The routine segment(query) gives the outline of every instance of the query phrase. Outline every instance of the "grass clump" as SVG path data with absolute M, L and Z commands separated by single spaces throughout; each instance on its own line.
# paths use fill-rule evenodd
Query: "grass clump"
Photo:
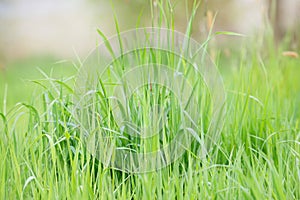
M 299 128 L 300 110 L 299 81 L 298 77 L 300 73 L 299 60 L 276 56 L 265 56 L 246 48 L 239 54 L 234 54 L 230 58 L 233 63 L 239 63 L 236 67 L 221 69 L 228 63 L 221 52 L 218 52 L 216 63 L 222 75 L 227 95 L 225 107 L 226 113 L 219 140 L 214 144 L 206 156 L 198 156 L 200 145 L 197 139 L 185 153 L 171 164 L 161 169 L 145 173 L 132 173 L 118 170 L 103 164 L 100 159 L 90 154 L 85 138 L 86 133 L 82 126 L 95 128 L 90 130 L 96 130 L 113 137 L 118 147 L 123 147 L 140 152 L 155 150 L 173 139 L 180 128 L 183 114 L 178 111 L 179 105 L 171 91 L 158 85 L 145 85 L 129 98 L 128 103 L 131 121 L 138 125 L 149 124 L 158 125 L 157 121 L 150 121 L 149 113 L 157 114 L 156 119 L 160 119 L 160 113 L 164 113 L 168 117 L 163 127 L 157 127 L 161 133 L 150 140 L 150 144 L 145 144 L 140 139 L 129 134 L 129 130 L 121 129 L 115 121 L 111 105 L 108 100 L 109 92 L 105 80 L 99 80 L 91 98 L 92 106 L 86 112 L 91 111 L 93 115 L 86 115 L 82 118 L 78 118 L 78 108 L 74 98 L 77 92 L 73 90 L 74 77 L 67 79 L 56 79 L 44 74 L 45 80 L 35 81 L 43 91 L 34 97 L 34 103 L 19 103 L 9 110 L 3 109 L 0 113 L 0 199 L 159 199 L 300 199 L 300 163 Z M 204 84 L 198 84 L 198 92 L 193 93 L 197 98 L 197 106 L 195 110 L 199 115 L 198 125 L 201 129 L 196 133 L 201 140 L 207 131 L 210 118 L 210 96 L 199 91 L 206 91 Z M 179 63 L 172 55 L 164 52 L 148 53 L 131 54 L 140 58 L 140 64 L 149 63 L 151 59 L 162 64 Z M 159 112 L 154 105 L 163 105 L 164 112 Z M 112 64 L 120 68 L 121 76 L 123 65 L 118 62 Z M 197 79 L 193 80 L 192 74 L 187 74 L 196 86 Z

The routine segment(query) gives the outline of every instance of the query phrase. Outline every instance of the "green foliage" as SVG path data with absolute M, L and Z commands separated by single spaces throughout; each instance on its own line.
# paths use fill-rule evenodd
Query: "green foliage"
M 41 70 L 43 78 L 32 83 L 40 88 L 39 93 L 32 97 L 32 103 L 18 103 L 0 111 L 0 199 L 189 199 L 300 199 L 300 128 L 300 99 L 299 60 L 269 55 L 263 56 L 249 48 L 245 48 L 239 53 L 233 54 L 228 58 L 219 51 L 216 61 L 223 77 L 227 93 L 226 116 L 220 140 L 206 157 L 199 157 L 193 149 L 187 151 L 185 155 L 167 167 L 157 171 L 141 174 L 131 174 L 103 166 L 97 159 L 88 153 L 84 139 L 80 129 L 80 122 L 74 111 L 73 90 L 74 77 L 64 78 L 56 78 Z M 169 111 L 170 120 L 167 129 L 176 130 L 181 122 L 180 117 L 176 115 L 176 103 L 168 91 L 152 86 L 154 96 L 149 96 L 149 86 L 143 89 L 143 100 L 133 96 L 130 100 L 133 120 L 139 125 L 146 117 L 148 111 L 138 108 L 138 102 L 151 103 L 162 102 Z M 102 83 L 99 79 L 98 90 L 95 94 L 101 108 L 97 111 L 102 118 L 97 121 L 101 126 L 112 130 L 115 126 L 110 111 L 110 106 L 106 98 L 107 94 Z M 125 133 L 120 139 L 120 144 L 139 150 L 133 143 L 132 138 Z M 165 62 L 161 52 L 151 58 Z M 204 102 L 199 108 L 205 113 L 209 112 Z M 229 58 L 236 65 L 227 68 Z M 196 140 L 201 137 L 201 133 L 193 133 Z M 230 32 L 217 33 L 218 34 L 238 35 Z M 105 37 L 100 30 L 99 34 Z M 136 139 L 135 144 L 140 144 Z

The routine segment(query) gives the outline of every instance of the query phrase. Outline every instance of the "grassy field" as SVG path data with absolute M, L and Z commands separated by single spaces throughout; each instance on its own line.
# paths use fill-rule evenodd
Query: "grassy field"
M 193 132 L 193 137 L 197 138 L 183 155 L 166 167 L 146 173 L 132 173 L 120 170 L 104 165 L 97 156 L 92 156 L 82 135 L 81 125 L 74 111 L 75 104 L 74 99 L 74 84 L 78 74 L 77 67 L 71 62 L 54 62 L 50 59 L 17 63 L 15 67 L 10 67 L 1 81 L 0 134 L 0 199 L 176 199 L 300 199 L 300 89 L 300 60 L 296 58 L 281 56 L 282 46 L 276 48 L 269 38 L 262 45 L 256 44 L 246 46 L 237 52 L 228 55 L 217 49 L 208 47 L 208 52 L 214 52 L 214 61 L 223 79 L 227 98 L 224 108 L 225 112 L 220 137 L 205 157 L 197 154 L 208 127 L 210 112 L 206 97 L 198 99 L 199 106 L 195 108 L 201 117 L 197 125 L 201 128 L 199 132 Z M 162 102 L 168 112 L 168 119 L 160 134 L 166 134 L 170 129 L 172 133 L 165 141 L 161 135 L 150 140 L 150 148 L 157 148 L 172 139 L 182 123 L 182 116 L 176 112 L 177 103 L 172 95 L 167 95 L 168 91 L 150 87 L 153 95 L 149 97 L 149 86 L 140 90 L 141 99 L 133 97 L 129 102 L 133 121 L 138 124 L 148 123 L 147 110 L 137 109 L 140 102 L 148 108 L 155 103 Z M 121 131 L 113 121 L 104 83 L 98 85 L 96 99 L 100 106 L 91 112 L 99 114 L 99 118 L 92 118 L 87 122 L 97 131 L 111 130 L 110 134 L 115 133 L 114 140 L 117 144 L 140 152 L 149 151 L 149 143 L 132 139 L 125 131 Z M 163 64 L 173 59 L 164 59 L 164 53 L 159 52 L 154 57 L 142 57 L 142 63 L 148 63 L 151 58 Z M 36 62 L 40 70 L 27 67 L 20 69 L 18 65 L 32 66 Z M 200 88 L 192 94 L 198 96 L 202 94 Z M 23 77 L 21 81 L 15 77 Z M 95 129 L 98 125 L 102 130 Z

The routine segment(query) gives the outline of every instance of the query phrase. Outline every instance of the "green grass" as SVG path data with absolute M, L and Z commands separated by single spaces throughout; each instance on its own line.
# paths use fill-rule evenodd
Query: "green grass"
M 0 199 L 172 199 L 300 199 L 300 132 L 299 128 L 300 112 L 300 63 L 299 59 L 283 58 L 278 52 L 270 53 L 272 49 L 253 46 L 227 57 L 220 51 L 212 49 L 217 52 L 216 62 L 224 81 L 227 97 L 225 108 L 226 112 L 220 138 L 212 148 L 208 155 L 204 157 L 196 154 L 201 146 L 197 139 L 184 154 L 173 163 L 162 169 L 146 173 L 128 173 L 104 165 L 88 151 L 81 125 L 88 126 L 90 130 L 102 131 L 112 137 L 118 146 L 125 146 L 135 151 L 146 152 L 156 149 L 173 138 L 182 123 L 182 113 L 176 112 L 178 105 L 170 91 L 153 85 L 149 94 L 149 84 L 137 91 L 138 96 L 132 96 L 128 104 L 132 111 L 131 116 L 134 123 L 140 124 L 150 124 L 148 115 L 154 104 L 161 103 L 168 112 L 169 119 L 158 136 L 144 143 L 135 137 L 131 137 L 126 131 L 121 133 L 111 114 L 111 106 L 107 98 L 109 92 L 106 88 L 105 81 L 99 83 L 93 99 L 92 117 L 83 121 L 76 115 L 74 97 L 74 76 L 57 77 L 49 72 L 41 72 L 41 79 L 31 83 L 38 90 L 29 101 L 17 95 L 17 100 L 26 103 L 18 103 L 14 106 L 2 105 L 0 116 Z M 198 97 L 200 119 L 198 125 L 201 131 L 197 132 L 200 139 L 205 135 L 210 118 L 209 96 L 200 97 L 203 86 L 193 94 Z M 156 58 L 156 62 L 168 64 L 173 59 L 166 59 L 169 55 L 159 51 L 155 56 L 138 54 L 142 64 Z M 8 86 L 8 99 L 14 103 L 14 92 L 9 90 L 11 82 Z M 3 88 L 1 88 L 2 102 L 6 102 Z M 116 67 L 122 68 L 119 62 L 115 62 Z M 162 139 L 168 131 L 172 134 Z M 188 73 L 192 81 L 195 77 Z M 138 105 L 144 105 L 143 110 Z
M 17 103 L 22 101 L 23 102 L 31 103 L 35 99 L 31 96 L 38 95 L 40 91 L 37 85 L 32 83 L 32 81 L 42 81 L 47 82 L 46 78 L 40 71 L 44 71 L 47 75 L 57 79 L 62 79 L 65 77 L 69 77 L 76 74 L 77 70 L 72 61 L 62 60 L 61 61 L 53 57 L 49 56 L 40 55 L 21 59 L 14 61 L 8 63 L 6 67 L 5 71 L 1 71 L 0 76 L 0 98 L 2 103 L 6 94 L 6 108 L 8 109 L 12 107 Z M 0 105 L 0 112 L 3 112 L 3 105 Z M 7 91 L 5 91 L 7 86 Z

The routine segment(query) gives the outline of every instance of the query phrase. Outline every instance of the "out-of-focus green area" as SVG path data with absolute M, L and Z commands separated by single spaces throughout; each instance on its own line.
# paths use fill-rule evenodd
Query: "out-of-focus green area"
M 49 56 L 38 56 L 20 59 L 9 64 L 5 70 L 0 72 L 0 111 L 4 109 L 5 103 L 7 110 L 19 102 L 24 102 L 29 103 L 36 100 L 40 100 L 39 92 L 43 88 L 36 82 L 40 81 L 42 83 L 46 81 L 50 78 L 60 79 L 63 80 L 67 77 L 71 77 L 75 75 L 77 71 L 75 65 L 72 61 L 60 61 L 53 57 Z

